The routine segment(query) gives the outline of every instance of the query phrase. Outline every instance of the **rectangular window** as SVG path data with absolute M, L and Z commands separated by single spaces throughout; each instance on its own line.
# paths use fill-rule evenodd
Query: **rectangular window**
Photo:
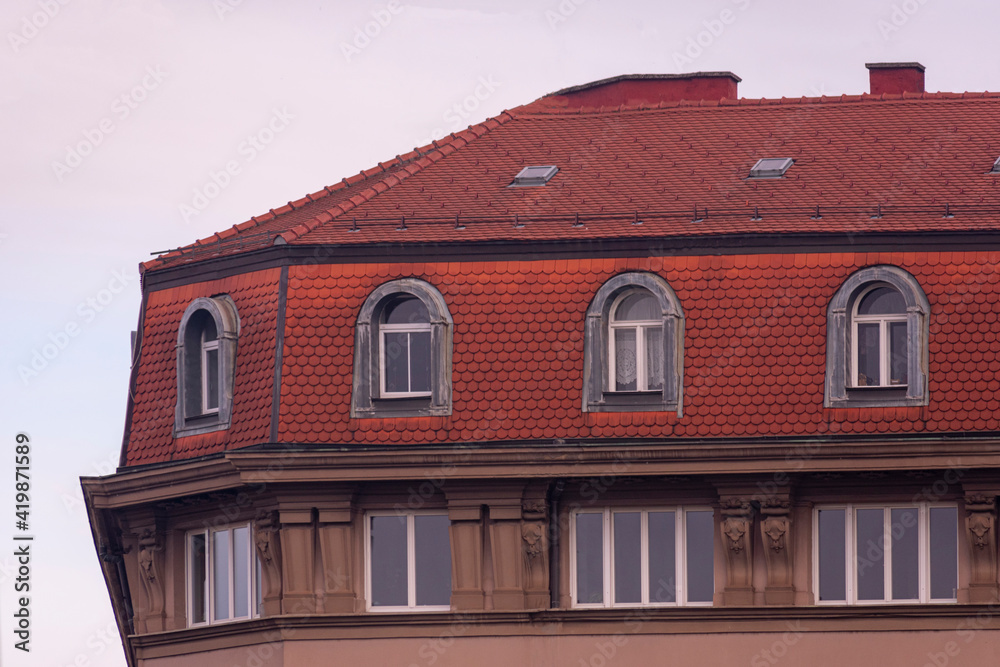
M 446 513 L 410 512 L 406 513 L 374 513 L 369 515 L 366 523 L 367 537 L 366 576 L 370 609 L 384 611 L 419 610 L 449 610 L 451 593 L 451 561 L 449 532 L 450 522 Z
M 921 503 L 914 505 L 884 506 L 858 506 L 850 505 L 818 508 L 814 514 L 815 575 L 819 603 L 868 604 L 899 602 L 956 602 L 957 576 L 958 519 L 956 506 Z
M 571 578 L 574 607 L 592 607 L 675 605 L 710 605 L 714 594 L 714 521 L 711 509 L 605 509 L 599 510 L 583 510 L 573 513 L 571 521 Z
M 187 546 L 188 618 L 191 625 L 248 619 L 259 615 L 260 593 L 260 570 L 253 545 L 251 529 L 249 523 L 225 528 L 188 533 Z

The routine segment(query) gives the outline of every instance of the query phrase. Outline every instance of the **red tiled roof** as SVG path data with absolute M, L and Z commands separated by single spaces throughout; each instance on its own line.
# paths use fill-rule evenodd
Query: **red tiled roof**
M 242 225 L 230 238 L 214 237 L 145 263 L 149 270 L 268 247 L 279 236 L 290 244 L 358 244 L 659 237 L 794 232 L 836 232 L 1000 229 L 1000 176 L 987 173 L 1000 153 L 1000 94 L 920 94 L 767 100 L 729 100 L 608 109 L 570 108 L 562 96 L 550 96 L 516 109 Z M 561 171 L 545 187 L 507 188 L 517 171 L 528 164 L 556 164 Z M 759 157 L 792 157 L 797 161 L 782 180 L 746 180 L 750 168 Z M 694 223 L 696 209 L 709 212 L 703 222 Z M 645 224 L 630 225 L 636 212 Z M 943 218 L 946 203 L 955 217 Z M 579 213 L 583 226 L 570 224 Z M 465 228 L 455 231 L 456 215 Z M 871 218 L 881 204 L 883 216 Z M 818 205 L 823 219 L 813 220 Z M 762 220 L 752 220 L 755 206 Z M 514 215 L 524 227 L 513 227 Z
M 279 270 L 267 270 L 150 293 L 146 309 L 132 408 L 131 428 L 126 449 L 126 465 L 132 465 L 190 458 L 257 443 L 268 440 L 271 417 Z M 177 390 L 176 351 L 178 328 L 185 309 L 195 298 L 211 296 L 224 292 L 234 300 L 240 317 L 240 333 L 237 348 L 237 362 L 231 427 L 227 430 L 172 439 Z
M 1000 360 L 992 351 L 1000 344 L 995 305 L 1000 299 L 1000 252 L 868 253 L 742 255 L 403 264 L 344 264 L 290 267 L 278 440 L 299 443 L 443 443 L 498 440 L 617 438 L 806 436 L 1000 430 Z M 276 272 L 262 272 L 241 277 L 242 288 L 231 282 L 206 283 L 151 293 L 128 457 L 129 465 L 184 458 L 266 441 L 269 417 Z M 858 268 L 882 263 L 896 265 L 915 275 L 931 304 L 928 407 L 849 409 L 823 408 L 827 307 L 834 292 Z M 664 277 L 675 290 L 685 314 L 683 413 L 582 413 L 581 408 L 584 314 L 597 289 L 610 277 L 622 271 L 652 271 Z M 375 286 L 403 276 L 426 280 L 442 291 L 454 320 L 453 371 L 453 415 L 404 419 L 350 419 L 355 325 L 362 302 Z M 175 386 L 173 346 L 181 313 L 192 298 L 225 289 L 236 300 L 242 320 L 232 431 L 171 440 Z

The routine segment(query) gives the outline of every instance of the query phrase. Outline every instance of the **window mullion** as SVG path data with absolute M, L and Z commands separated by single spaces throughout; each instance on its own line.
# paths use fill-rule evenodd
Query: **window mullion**
M 407 591 L 408 607 L 416 607 L 416 592 L 415 543 L 415 515 L 410 513 L 407 517 Z
M 892 546 L 892 507 L 888 506 L 882 508 L 883 514 L 883 540 L 884 546 L 882 558 L 883 558 L 883 601 L 893 601 L 895 593 L 892 587 Z
M 918 508 L 918 588 L 919 602 L 925 603 L 930 601 L 930 552 L 929 529 L 929 510 L 926 503 L 919 503 Z
M 857 574 L 858 560 L 856 550 L 856 531 L 854 517 L 854 507 L 848 504 L 845 508 L 845 532 L 846 558 L 845 556 L 846 569 L 845 573 L 846 579 L 846 602 L 849 604 L 856 604 Z
M 687 522 L 686 511 L 679 509 L 674 509 L 675 525 L 674 531 L 675 539 L 674 543 L 675 553 L 675 604 L 682 606 L 687 604 L 687 563 L 685 546 L 687 541 Z
M 649 604 L 650 600 L 649 585 L 649 561 L 648 510 L 643 510 L 640 514 L 640 600 L 641 604 Z
M 609 507 L 604 509 L 603 550 L 603 566 L 604 570 L 603 583 L 604 587 L 603 592 L 606 607 L 614 606 L 613 572 L 614 570 L 612 561 L 613 551 L 612 545 L 613 535 L 612 529 L 613 525 L 612 518 L 612 513 Z
M 645 327 L 641 325 L 635 325 L 636 351 L 636 357 L 635 361 L 636 369 L 636 391 L 646 391 L 648 387 L 647 371 L 645 361 L 646 358 Z

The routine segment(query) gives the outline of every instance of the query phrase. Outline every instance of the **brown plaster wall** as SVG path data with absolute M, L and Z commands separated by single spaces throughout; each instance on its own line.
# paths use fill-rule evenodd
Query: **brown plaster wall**
M 144 659 L 138 663 L 144 667 L 218 667 L 222 665 L 245 665 L 249 667 L 326 667 L 330 665 L 381 665 L 457 667 L 574 667 L 616 665 L 688 665 L 730 667 L 734 665 L 764 666 L 778 664 L 841 667 L 845 665 L 904 667 L 984 666 L 1000 664 L 1000 630 L 974 630 L 962 620 L 956 620 L 956 630 L 911 632 L 809 632 L 806 622 L 786 622 L 775 632 L 752 633 L 652 635 L 632 634 L 635 624 L 621 626 L 621 633 L 571 636 L 517 636 L 461 637 L 462 626 L 425 638 L 342 639 L 337 641 L 308 640 L 216 650 L 182 656 Z

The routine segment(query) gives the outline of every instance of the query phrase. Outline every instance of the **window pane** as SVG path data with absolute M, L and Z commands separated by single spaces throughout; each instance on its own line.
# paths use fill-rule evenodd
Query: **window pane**
M 233 528 L 233 573 L 234 605 L 234 618 L 250 616 L 249 585 L 250 551 L 249 540 L 249 526 Z
M 636 345 L 636 330 L 631 328 L 613 330 L 615 338 L 615 369 L 616 373 L 615 386 L 615 391 L 633 391 L 637 390 Z
M 206 350 L 205 357 L 205 384 L 206 388 L 205 405 L 206 410 L 211 410 L 218 409 L 219 405 L 219 351 L 216 347 L 215 349 Z
M 414 519 L 416 605 L 450 605 L 451 589 L 451 567 L 449 529 L 450 522 L 447 515 L 416 515 Z
M 891 574 L 893 600 L 919 600 L 919 571 L 918 512 L 917 508 L 892 508 L 890 531 L 892 538 Z
M 858 357 L 857 362 L 857 386 L 881 386 L 880 371 L 880 360 L 879 323 L 858 323 L 857 328 L 857 351 Z
M 230 572 L 229 561 L 230 539 L 229 531 L 224 530 L 213 533 L 213 575 L 214 587 L 213 594 L 214 620 L 224 620 L 230 618 L 229 606 L 230 600 Z
M 373 516 L 371 520 L 371 552 L 370 557 L 372 606 L 406 606 L 408 602 L 406 516 Z
M 714 553 L 713 540 L 714 532 L 713 513 L 709 511 L 686 512 L 686 549 L 687 571 L 687 602 L 711 602 L 714 594 Z
M 431 353 L 430 332 L 418 332 L 409 334 L 410 370 L 410 392 L 430 392 L 431 365 L 430 360 Z
M 646 361 L 647 383 L 646 390 L 663 390 L 663 365 L 664 361 L 663 354 L 664 350 L 663 343 L 663 327 L 651 327 L 645 329 L 646 341 Z
M 614 602 L 619 603 L 641 603 L 641 540 L 640 536 L 641 526 L 641 514 L 637 512 L 613 513 L 614 529 Z
M 662 314 L 655 299 L 649 291 L 642 290 L 631 294 L 620 302 L 614 314 L 614 321 L 638 321 L 661 320 Z
M 383 338 L 383 354 L 385 390 L 392 393 L 409 391 L 408 365 L 408 333 L 392 333 L 386 332 Z
M 191 321 L 198 322 L 201 329 L 201 338 L 203 342 L 214 341 L 218 339 L 218 336 L 214 318 L 206 310 L 200 310 L 198 313 L 199 317 L 196 321 L 193 317 Z
M 846 544 L 845 509 L 818 511 L 819 589 L 819 601 L 846 601 Z
M 648 517 L 648 540 L 649 598 L 649 602 L 671 603 L 676 602 L 675 531 L 675 512 L 649 512 Z
M 857 600 L 884 600 L 884 509 L 878 509 L 858 509 L 855 514 L 857 570 Z
M 576 515 L 576 566 L 577 596 L 577 603 L 603 603 L 603 515 L 595 513 L 582 513 Z
M 890 385 L 905 385 L 907 381 L 907 327 L 906 322 L 890 322 L 889 327 L 890 345 Z
M 190 549 L 190 573 L 191 579 L 189 585 L 192 613 L 191 623 L 202 623 L 207 620 L 206 599 L 207 572 L 206 559 L 206 539 L 204 534 L 196 534 L 191 536 Z
M 901 294 L 894 289 L 886 287 L 881 287 L 872 290 L 866 294 L 858 306 L 858 315 L 865 315 L 896 314 L 905 313 L 905 302 Z
M 417 298 L 405 298 L 398 299 L 387 305 L 383 314 L 383 322 L 387 324 L 415 324 L 424 323 L 429 324 L 429 317 L 428 312 L 422 301 Z
M 953 507 L 930 508 L 930 534 L 929 538 L 930 556 L 930 574 L 931 578 L 930 595 L 932 599 L 952 599 L 956 598 L 957 580 L 957 536 L 958 526 L 957 509 Z

